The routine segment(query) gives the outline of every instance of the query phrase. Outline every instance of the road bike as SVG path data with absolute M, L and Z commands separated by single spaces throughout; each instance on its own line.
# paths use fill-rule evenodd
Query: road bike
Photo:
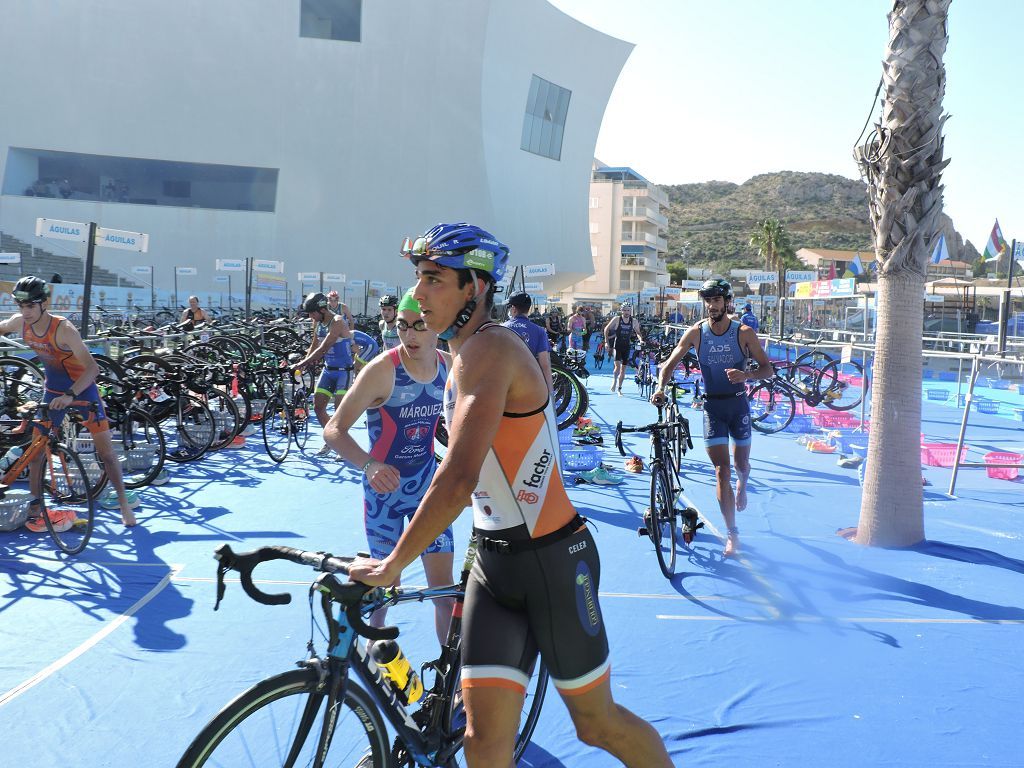
M 56 546 L 68 554 L 77 554 L 85 548 L 93 531 L 95 508 L 87 473 L 78 455 L 72 448 L 60 443 L 61 425 L 66 415 L 66 411 L 55 411 L 51 415 L 46 405 L 31 402 L 23 405 L 19 411 L 20 420 L 0 419 L 0 445 L 8 450 L 16 446 L 24 448 L 23 452 L 4 472 L 0 489 L 4 490 L 11 485 L 37 461 L 42 461 L 42 497 L 29 502 L 29 515 L 35 506 Z M 41 414 L 42 419 L 34 420 L 37 414 Z
M 773 363 L 776 372 L 769 378 L 760 380 L 748 387 L 747 396 L 750 406 L 752 427 L 765 434 L 776 433 L 785 429 L 791 424 L 796 413 L 796 400 L 800 400 L 812 408 L 823 405 L 834 411 L 848 411 L 861 403 L 867 381 L 859 365 L 854 362 L 843 364 L 835 360 L 826 361 L 820 369 L 800 362 L 800 357 L 793 365 L 783 362 Z M 850 366 L 852 371 L 848 372 L 843 369 L 843 365 Z
M 284 366 L 279 370 L 277 387 L 267 400 L 262 414 L 261 425 L 263 440 L 269 457 L 276 463 L 282 463 L 287 456 L 293 441 L 299 452 L 303 451 L 308 440 L 309 428 L 309 390 L 306 383 L 307 375 L 294 367 Z
M 638 535 L 648 537 L 654 546 L 660 568 L 664 576 L 671 579 L 675 572 L 677 531 L 676 516 L 680 518 L 681 536 L 685 545 L 691 544 L 698 530 L 704 525 L 694 507 L 685 498 L 680 479 L 680 462 L 687 449 L 693 449 L 688 420 L 680 416 L 675 402 L 678 395 L 676 383 L 670 383 L 667 389 L 668 405 L 658 405 L 658 421 L 644 426 L 624 427 L 621 421 L 616 424 L 615 443 L 621 455 L 626 455 L 622 440 L 624 434 L 643 432 L 649 434 L 651 443 L 650 481 L 650 505 L 644 513 L 644 526 L 638 529 Z M 681 498 L 687 505 L 681 510 L 676 507 Z
M 476 553 L 475 538 L 468 549 L 459 584 L 428 589 L 374 588 L 358 583 L 340 581 L 334 574 L 346 574 L 351 558 L 274 546 L 236 555 L 227 544 L 217 549 L 217 605 L 225 594 L 224 575 L 236 570 L 246 594 L 262 604 L 288 604 L 291 595 L 263 593 L 253 582 L 253 569 L 264 561 L 282 559 L 309 566 L 320 572 L 310 589 L 310 613 L 315 615 L 314 599 L 318 597 L 329 641 L 324 657 L 316 654 L 311 633 L 308 658 L 297 663 L 298 668 L 266 679 L 235 698 L 200 731 L 176 766 L 180 768 L 208 766 L 351 766 L 355 768 L 414 768 L 420 766 L 455 768 L 463 763 L 461 752 L 466 724 L 460 689 L 462 599 Z M 452 597 L 456 602 L 448 632 L 440 657 L 421 666 L 420 674 L 433 673 L 433 681 L 415 707 L 382 674 L 362 638 L 375 641 L 396 639 L 396 627 L 374 628 L 364 621 L 372 612 L 386 606 Z M 525 697 L 514 754 L 517 761 L 529 743 L 543 704 L 548 674 L 538 660 Z M 390 744 L 386 723 L 395 735 Z

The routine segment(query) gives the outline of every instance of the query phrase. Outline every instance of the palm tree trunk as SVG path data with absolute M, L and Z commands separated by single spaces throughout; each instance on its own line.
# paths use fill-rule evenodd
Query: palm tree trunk
M 922 346 L 920 332 L 909 338 L 906 329 L 921 329 L 923 320 L 922 282 L 895 274 L 879 280 L 876 349 L 898 349 L 898 354 L 878 355 L 875 369 L 869 445 L 857 541 L 867 545 L 887 547 L 907 546 L 921 541 L 924 537 L 922 476 L 920 458 L 919 427 L 921 418 Z
M 890 39 L 883 67 L 883 113 L 874 135 L 856 152 L 859 166 L 868 184 L 869 207 L 879 265 L 878 328 L 874 369 L 871 424 L 865 481 L 856 540 L 864 545 L 894 547 L 912 546 L 924 538 L 923 501 L 919 441 L 921 408 L 923 297 L 927 260 L 938 232 L 938 218 L 942 209 L 941 171 L 949 161 L 943 159 L 942 104 L 945 82 L 943 58 L 948 38 L 946 27 L 950 0 L 895 0 L 889 19 Z

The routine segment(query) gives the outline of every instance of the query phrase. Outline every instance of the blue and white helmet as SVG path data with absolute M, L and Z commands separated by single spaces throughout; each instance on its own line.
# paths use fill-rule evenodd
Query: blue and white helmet
M 488 232 L 476 226 L 463 222 L 451 224 L 440 223 L 418 238 L 405 238 L 401 253 L 414 261 L 426 259 L 443 266 L 458 269 L 470 269 L 490 276 L 493 282 L 498 283 L 505 274 L 508 262 L 509 248 Z

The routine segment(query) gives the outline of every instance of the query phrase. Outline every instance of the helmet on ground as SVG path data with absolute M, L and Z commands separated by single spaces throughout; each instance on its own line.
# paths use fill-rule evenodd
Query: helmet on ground
M 419 303 L 414 296 L 414 289 L 410 288 L 404 295 L 401 300 L 397 305 L 397 311 L 410 311 L 418 314 L 421 313 L 421 308 Z
M 42 303 L 49 295 L 49 289 L 46 281 L 41 278 L 31 275 L 20 278 L 13 287 L 12 294 L 16 302 L 31 302 Z
M 706 299 L 722 296 L 727 302 L 733 298 L 732 288 L 729 282 L 723 279 L 709 279 L 703 283 L 698 292 L 701 298 Z
M 315 292 L 307 295 L 303 301 L 301 306 L 303 311 L 308 313 L 325 309 L 328 305 L 327 297 L 322 292 Z
M 390 294 L 385 294 L 379 298 L 379 305 L 381 308 L 388 307 L 398 307 L 399 301 L 398 297 Z
M 451 224 L 439 223 L 419 238 L 406 238 L 403 244 L 401 254 L 415 261 L 426 259 L 438 264 L 455 269 L 468 269 L 488 275 L 494 282 L 499 282 L 504 275 L 507 267 L 509 248 L 488 232 L 476 226 L 463 222 Z

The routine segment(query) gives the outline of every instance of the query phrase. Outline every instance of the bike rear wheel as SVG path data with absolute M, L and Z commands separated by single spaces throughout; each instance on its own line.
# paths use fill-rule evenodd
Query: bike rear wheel
M 674 576 L 676 559 L 676 526 L 673 493 L 667 469 L 658 461 L 652 467 L 650 501 L 651 518 L 648 527 L 650 537 L 655 548 L 660 569 L 665 577 L 670 579 Z
M 821 370 L 815 383 L 815 388 L 825 406 L 835 411 L 846 411 L 855 408 L 862 402 L 867 385 L 867 380 L 860 364 L 852 360 L 845 363 L 837 360 L 829 363 Z
M 562 430 L 575 423 L 586 413 L 589 406 L 589 396 L 585 387 L 573 374 L 558 366 L 552 364 L 553 389 L 558 430 Z
M 776 384 L 769 379 L 760 382 L 749 389 L 747 395 L 750 407 L 752 426 L 760 432 L 767 434 L 772 434 L 784 430 L 793 420 L 796 409 L 795 397 L 793 393 Z
M 329 750 L 325 765 L 367 768 L 386 768 L 389 764 L 386 728 L 376 707 L 362 688 L 349 679 L 342 701 L 337 704 L 334 718 L 327 718 L 325 693 L 319 690 L 319 676 L 313 669 L 302 669 L 287 672 L 260 682 L 233 700 L 201 730 L 177 764 L 177 768 L 243 768 L 255 766 L 283 765 L 312 766 L 323 727 L 333 724 L 333 731 L 328 736 Z

